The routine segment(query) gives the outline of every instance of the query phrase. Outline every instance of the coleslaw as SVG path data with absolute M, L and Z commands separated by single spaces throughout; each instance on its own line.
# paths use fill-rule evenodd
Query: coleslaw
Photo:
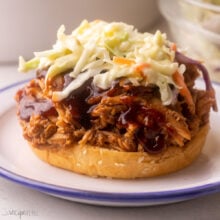
M 138 32 L 133 26 L 120 22 L 114 22 L 110 23 L 100 20 L 89 22 L 85 20 L 70 34 L 65 34 L 65 28 L 62 24 L 57 33 L 57 40 L 52 49 L 40 52 L 35 52 L 34 56 L 31 60 L 25 61 L 24 57 L 19 57 L 19 66 L 18 70 L 21 72 L 27 72 L 34 69 L 40 69 L 47 68 L 48 70 L 45 79 L 45 85 L 56 76 L 66 71 L 70 71 L 69 76 L 74 79 L 68 86 L 61 91 L 53 91 L 52 97 L 53 101 L 59 101 L 68 97 L 72 91 L 78 88 L 92 76 L 94 85 L 104 90 L 110 88 L 112 82 L 120 78 L 124 78 L 135 86 L 153 84 L 157 85 L 160 91 L 162 103 L 169 106 L 174 98 L 174 93 L 171 89 L 170 84 L 178 91 L 180 85 L 177 85 L 173 79 L 173 75 L 177 72 L 182 75 L 186 69 L 184 64 L 180 64 L 175 61 L 175 55 L 176 49 L 175 44 L 167 40 L 166 35 L 157 30 L 155 34 Z

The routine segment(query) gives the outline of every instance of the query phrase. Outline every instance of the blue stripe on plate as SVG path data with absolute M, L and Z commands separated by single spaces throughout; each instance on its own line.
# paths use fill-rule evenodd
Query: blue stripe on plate
M 123 202 L 127 203 L 144 202 L 156 202 L 178 200 L 183 200 L 189 198 L 194 198 L 199 196 L 206 195 L 211 193 L 220 192 L 220 182 L 211 183 L 195 187 L 176 190 L 158 192 L 128 193 L 111 193 L 103 192 L 89 191 L 71 188 L 59 186 L 38 181 L 22 176 L 7 170 L 3 168 L 0 168 L 0 176 L 12 181 L 33 189 L 47 193 L 71 198 L 91 200 L 92 201 L 99 201 L 116 202 L 118 203 Z
M 29 82 L 32 78 L 28 79 L 27 79 L 14 83 L 4 87 L 0 88 L 0 93 L 4 92 L 10 89 L 23 84 Z

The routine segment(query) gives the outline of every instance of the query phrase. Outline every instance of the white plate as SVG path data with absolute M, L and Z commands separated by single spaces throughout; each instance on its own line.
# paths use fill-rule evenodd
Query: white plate
M 165 176 L 147 179 L 133 180 L 118 180 L 99 178 L 93 178 L 76 174 L 53 167 L 39 160 L 32 152 L 23 138 L 21 129 L 17 121 L 15 103 L 13 97 L 18 88 L 22 87 L 24 82 L 20 82 L 1 89 L 0 90 L 0 99 L 1 103 L 0 112 L 0 176 L 28 187 L 57 197 L 61 197 L 66 199 L 90 204 L 114 206 L 138 206 L 164 204 L 176 202 L 194 198 L 203 195 L 220 191 L 220 137 L 219 133 L 220 127 L 220 113 L 211 112 L 211 124 L 212 128 L 201 156 L 190 166 L 181 171 Z M 214 83 L 218 104 L 220 103 L 220 84 Z M 200 81 L 199 86 L 203 84 Z

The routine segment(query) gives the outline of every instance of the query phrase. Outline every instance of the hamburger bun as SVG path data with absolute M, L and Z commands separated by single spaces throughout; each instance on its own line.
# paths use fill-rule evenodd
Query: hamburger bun
M 86 145 L 81 145 L 77 144 L 66 149 L 55 150 L 51 148 L 44 147 L 43 149 L 32 147 L 33 152 L 42 160 L 54 166 L 74 172 L 95 177 L 103 177 L 127 179 L 150 177 L 162 175 L 177 171 L 191 164 L 200 154 L 206 140 L 209 129 L 209 124 L 204 125 L 206 126 L 201 127 L 198 133 L 188 142 L 183 147 L 171 146 L 167 147 L 167 149 L 158 154 L 150 154 L 146 152 L 122 152 Z

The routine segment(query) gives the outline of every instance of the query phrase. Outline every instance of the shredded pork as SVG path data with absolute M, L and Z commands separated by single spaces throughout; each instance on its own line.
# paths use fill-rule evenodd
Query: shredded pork
M 209 113 L 214 101 L 209 91 L 205 91 L 194 89 L 194 81 L 199 75 L 196 69 L 193 65 L 189 65 L 184 76 L 187 85 L 191 93 L 194 103 L 195 113 L 192 113 L 189 106 L 184 98 L 179 94 L 171 105 L 163 107 L 157 87 L 153 85 L 149 85 L 145 88 L 140 86 L 136 87 L 128 83 L 123 79 L 113 83 L 111 88 L 107 91 L 100 90 L 91 85 L 91 81 L 87 82 L 83 89 L 77 93 L 72 94 L 68 99 L 61 102 L 51 102 L 51 91 L 58 91 L 63 89 L 70 81 L 66 74 L 60 75 L 46 86 L 44 81 L 45 69 L 37 73 L 37 78 L 28 83 L 25 87 L 17 92 L 16 96 L 16 100 L 18 104 L 18 114 L 23 130 L 24 137 L 36 147 L 40 148 L 52 146 L 58 148 L 68 147 L 76 143 L 85 144 L 89 144 L 100 147 L 121 151 L 134 152 L 138 151 L 159 152 L 169 146 L 176 145 L 181 147 L 197 133 L 198 129 L 209 121 Z

